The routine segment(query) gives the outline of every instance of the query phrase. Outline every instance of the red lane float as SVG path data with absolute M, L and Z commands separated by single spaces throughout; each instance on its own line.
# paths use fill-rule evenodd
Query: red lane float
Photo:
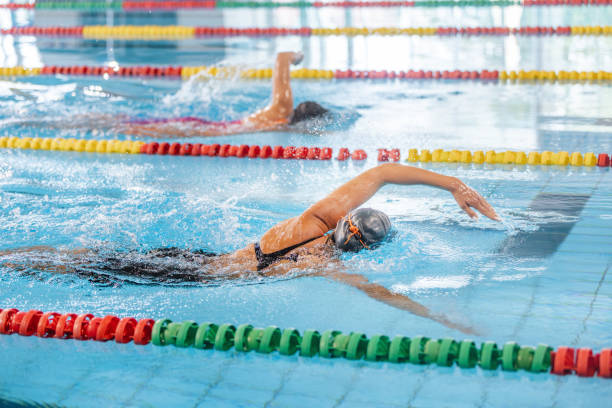
M 174 143 L 170 144 L 166 142 L 160 144 L 156 141 L 140 146 L 140 154 L 159 155 L 200 156 L 216 157 L 256 158 L 264 159 L 271 158 L 275 159 L 324 160 L 330 160 L 333 155 L 333 149 L 329 147 L 319 148 L 320 147 L 272 146 L 245 145 L 215 144 L 210 145 L 185 143 L 185 144 Z M 366 160 L 368 156 L 364 149 L 357 149 L 352 152 L 347 148 L 340 148 L 335 160 L 343 161 L 350 159 L 358 161 Z M 379 149 L 378 161 L 392 161 L 396 162 L 400 160 L 400 149 Z
M 353 151 L 351 158 L 358 161 L 367 159 L 367 154 L 364 150 L 360 149 L 358 149 Z
M 146 318 L 140 320 L 137 324 L 132 338 L 135 344 L 140 345 L 144 345 L 148 344 L 151 340 L 152 334 L 152 329 L 156 320 Z
M 399 149 L 393 149 L 389 150 L 385 149 L 378 149 L 378 161 L 383 161 L 385 162 L 390 160 L 396 162 L 400 161 L 400 153 Z
M 56 327 L 55 333 L 54 337 L 64 339 L 69 338 L 73 335 L 75 322 L 78 316 L 77 314 L 68 313 L 61 316 Z
M 603 349 L 598 355 L 598 363 L 596 367 L 598 371 L 598 376 L 608 378 L 612 378 L 612 349 Z
M 271 146 L 265 145 L 267 146 L 263 146 L 260 151 L 259 158 L 266 159 L 272 156 L 273 151 Z
M 320 158 L 321 153 L 321 149 L 317 147 L 311 147 L 310 149 L 309 147 L 307 154 L 306 159 L 311 160 L 315 160 Z
M 59 321 L 61 314 L 54 312 L 46 312 L 40 317 L 36 333 L 37 337 L 52 337 L 55 335 L 56 327 Z
M 97 336 L 98 330 L 102 321 L 102 318 L 98 317 L 93 317 L 89 322 L 87 326 L 87 328 L 86 335 L 87 339 L 93 339 L 95 340 Z
M 94 317 L 92 314 L 82 314 L 77 317 L 74 325 L 73 336 L 75 339 L 82 340 L 87 340 L 90 338 L 87 336 L 88 328 L 89 324 Z
M 13 10 L 18 9 L 34 9 L 35 7 L 35 3 L 7 3 L 9 4 L 4 4 L 0 5 L 0 8 L 4 8 Z
M 121 67 L 117 68 L 109 67 L 77 66 L 58 66 L 50 65 L 40 68 L 40 75 L 54 75 L 59 74 L 66 75 L 89 76 L 100 76 L 105 75 L 123 77 L 156 77 L 181 78 L 183 66 L 167 66 L 163 67 L 143 66 L 137 66 Z
M 609 157 L 606 153 L 602 153 L 598 155 L 597 166 L 602 167 L 607 167 L 611 165 L 610 155 Z
M 596 369 L 596 357 L 594 357 L 591 349 L 587 348 L 582 348 L 578 350 L 576 361 L 576 366 L 575 370 L 578 376 L 587 377 L 591 377 L 595 375 Z
M 30 336 L 34 335 L 37 331 L 39 321 L 43 314 L 41 311 L 35 310 L 31 310 L 25 314 L 19 325 L 18 333 L 23 336 Z M 15 321 L 17 320 L 15 317 Z
M 83 26 L 65 27 L 38 27 L 30 26 L 28 27 L 12 27 L 8 29 L 1 29 L 0 34 L 5 35 L 18 35 L 41 36 L 66 37 L 83 37 Z
M 165 155 L 168 154 L 170 148 L 170 144 L 166 142 L 162 143 L 161 143 L 158 148 L 157 154 L 161 155 Z
M 350 157 L 350 153 L 348 148 L 340 148 L 337 156 L 336 159 L 340 161 L 343 161 L 349 158 Z
M 106 341 L 110 340 L 114 338 L 117 327 L 120 321 L 119 317 L 108 315 L 101 320 L 96 332 L 95 340 L 100 341 Z
M 115 341 L 118 343 L 128 343 L 133 339 L 135 330 L 138 322 L 135 318 L 127 317 L 120 320 L 116 327 L 115 336 Z
M 266 159 L 270 157 L 275 159 L 328 160 L 332 157 L 332 148 L 281 146 L 276 146 L 273 148 L 269 146 L 248 145 L 244 144 L 239 146 L 227 144 L 220 145 L 216 144 L 209 145 L 184 143 L 186 144 L 174 143 L 170 144 L 166 142 L 160 144 L 156 142 L 152 142 L 140 146 L 140 154 L 159 155 L 200 156 L 218 157 L 257 158 Z M 358 150 L 358 160 L 364 160 L 367 156 L 363 150 Z
M 113 339 L 118 343 L 127 343 L 133 340 L 135 344 L 146 345 L 151 341 L 152 328 L 155 322 L 153 319 L 144 319 L 138 320 L 130 317 L 121 319 L 113 315 L 108 315 L 102 318 L 96 317 L 92 314 L 80 314 L 70 313 L 62 314 L 54 312 L 44 312 L 37 310 L 31 310 L 27 312 L 22 312 L 17 309 L 0 309 L 0 334 L 18 334 L 25 337 L 34 335 L 44 338 L 108 341 Z
M 10 308 L 12 309 L 8 309 L 0 310 L 0 334 L 11 334 L 11 326 L 13 319 L 14 315 L 18 312 L 18 309 Z
M 564 375 L 575 374 L 582 377 L 592 377 L 597 373 L 598 376 L 606 378 L 612 378 L 612 349 L 602 349 L 599 354 L 594 354 L 591 348 L 581 348 L 576 351 L 573 347 L 559 347 L 557 350 L 551 353 L 551 374 Z

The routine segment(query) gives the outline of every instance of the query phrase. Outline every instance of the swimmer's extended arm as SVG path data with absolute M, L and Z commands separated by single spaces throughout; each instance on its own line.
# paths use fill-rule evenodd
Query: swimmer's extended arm
M 475 334 L 474 329 L 450 321 L 445 316 L 433 314 L 426 307 L 404 295 L 393 292 L 381 285 L 369 282 L 367 278 L 358 274 L 339 272 L 332 272 L 324 275 L 330 278 L 358 289 L 362 291 L 370 297 L 393 307 L 408 311 L 418 316 L 430 319 L 442 324 L 447 327 L 458 330 L 466 334 Z
M 273 75 L 273 82 L 271 100 L 270 104 L 265 108 L 250 115 L 245 121 L 251 126 L 253 130 L 276 130 L 283 129 L 287 124 L 293 113 L 293 99 L 290 78 L 290 64 L 299 64 L 303 58 L 302 52 L 282 52 L 277 55 Z
M 478 218 L 473 209 L 494 220 L 499 220 L 498 216 L 488 202 L 475 191 L 464 184 L 461 180 L 419 168 L 393 163 L 387 163 L 366 171 L 338 188 L 325 198 L 311 206 L 302 216 L 305 219 L 311 218 L 315 222 L 325 222 L 326 231 L 334 228 L 339 220 L 352 210 L 360 206 L 373 196 L 381 187 L 387 184 L 409 185 L 422 184 L 444 189 L 452 193 L 459 206 L 472 218 Z
M 293 110 L 293 101 L 291 85 L 290 70 L 291 64 L 298 64 L 303 59 L 303 54 L 294 52 L 282 52 L 277 54 L 273 75 L 273 83 L 271 101 L 268 109 L 273 109 L 277 111 L 281 114 L 289 116 Z
M 114 129 L 118 132 L 125 134 L 143 136 L 155 138 L 174 137 L 205 137 L 222 136 L 243 133 L 253 130 L 248 126 L 243 126 L 242 124 L 230 125 L 226 127 L 208 127 L 204 125 L 180 123 L 162 123 L 140 124 L 133 124 L 127 123 L 118 126 Z
M 176 122 L 166 123 L 138 124 L 125 123 L 115 127 L 114 130 L 120 133 L 131 135 L 143 136 L 155 138 L 176 137 L 210 137 L 234 135 L 256 131 L 271 131 L 282 130 L 286 124 L 286 121 L 270 122 L 260 122 L 246 119 L 236 123 L 229 124 L 226 126 L 210 126 L 198 124 L 192 124 Z

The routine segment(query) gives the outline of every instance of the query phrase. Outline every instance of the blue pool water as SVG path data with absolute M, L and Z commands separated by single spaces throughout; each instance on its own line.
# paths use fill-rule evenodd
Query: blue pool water
M 72 275 L 19 270 L 7 264 L 24 261 L 23 256 L 0 256 L 0 307 L 53 311 L 240 324 L 353 331 L 375 334 L 463 338 L 561 346 L 603 348 L 611 345 L 612 179 L 610 169 L 432 164 L 423 167 L 461 178 L 488 199 L 505 221 L 469 221 L 446 192 L 423 187 L 385 186 L 367 205 L 388 212 L 394 225 L 394 239 L 375 251 L 342 256 L 346 267 L 476 331 L 472 336 L 375 301 L 353 288 L 319 277 L 253 280 L 215 285 L 170 286 L 127 284 L 97 284 Z M 139 250 L 168 246 L 228 252 L 255 242 L 271 225 L 298 214 L 348 179 L 376 165 L 376 147 L 423 148 L 612 152 L 612 87 L 597 85 L 502 85 L 444 82 L 294 82 L 295 101 L 313 99 L 334 110 L 334 121 L 309 134 L 272 132 L 217 138 L 217 143 L 364 148 L 370 155 L 365 163 L 255 160 L 191 157 L 106 155 L 0 149 L 0 250 L 44 244 L 65 249 L 93 247 L 109 250 Z M 350 407 L 509 406 L 557 407 L 602 406 L 612 397 L 612 388 L 604 379 L 374 363 L 134 345 L 27 338 L 0 335 L 0 399 L 74 406 L 190 406 Z M 305 49 L 307 67 L 371 69 L 607 69 L 612 63 L 611 38 L 413 38 L 241 39 L 174 42 L 103 42 L 5 37 L 2 44 L 4 66 L 52 64 L 231 64 L 268 66 L 278 49 Z M 56 128 L 56 121 L 74 123 L 75 114 L 108 113 L 140 117 L 201 116 L 216 120 L 234 119 L 266 104 L 270 90 L 267 82 L 112 80 L 60 77 L 0 81 L 0 135 L 94 138 L 116 137 L 109 129 Z M 297 10 L 167 13 L 154 15 L 155 23 L 242 26 L 327 26 L 334 25 L 375 26 L 611 24 L 609 8 L 581 8 L 428 10 L 310 11 L 300 14 Z M 105 14 L 1 12 L 4 26 L 107 23 Z M 114 23 L 150 24 L 148 16 L 114 16 Z M 46 261 L 69 262 L 47 256 Z

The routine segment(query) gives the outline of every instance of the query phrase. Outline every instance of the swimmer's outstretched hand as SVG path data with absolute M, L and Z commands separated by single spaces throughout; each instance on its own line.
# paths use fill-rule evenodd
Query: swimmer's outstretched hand
M 491 205 L 477 192 L 463 183 L 463 182 L 457 179 L 450 191 L 453 195 L 459 206 L 462 209 L 473 219 L 477 219 L 478 217 L 477 213 L 472 209 L 474 209 L 489 218 L 496 221 L 500 221 L 500 219 Z
M 294 52 L 293 55 L 292 63 L 293 65 L 297 65 L 300 64 L 304 57 L 304 55 L 302 52 L 298 51 L 299 52 Z

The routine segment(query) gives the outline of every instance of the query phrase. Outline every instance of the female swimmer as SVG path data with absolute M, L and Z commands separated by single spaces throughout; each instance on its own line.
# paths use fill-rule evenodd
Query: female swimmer
M 201 137 L 229 135 L 250 132 L 284 130 L 297 123 L 325 115 L 329 111 L 315 102 L 310 101 L 302 102 L 294 110 L 292 91 L 290 81 L 290 64 L 300 64 L 303 58 L 302 52 L 282 52 L 277 55 L 273 75 L 272 99 L 268 106 L 242 119 L 230 121 L 213 121 L 192 116 L 184 117 L 145 119 L 137 119 L 129 118 L 124 115 L 94 114 L 75 115 L 68 120 L 55 118 L 42 120 L 34 119 L 12 119 L 4 121 L 3 125 L 14 125 L 69 129 L 85 129 L 108 130 L 126 134 L 154 137 Z
M 346 271 L 337 255 L 338 251 L 356 252 L 365 249 L 372 249 L 381 244 L 389 232 L 391 224 L 387 215 L 380 211 L 367 208 L 357 208 L 369 199 L 385 184 L 407 185 L 422 184 L 444 189 L 452 194 L 460 207 L 472 218 L 477 218 L 475 210 L 494 220 L 499 220 L 494 210 L 483 197 L 456 178 L 413 167 L 397 164 L 384 164 L 366 171 L 343 185 L 299 215 L 279 223 L 266 232 L 258 242 L 231 253 L 219 255 L 169 248 L 151 251 L 134 260 L 132 256 L 115 255 L 101 259 L 96 251 L 87 248 L 69 252 L 80 260 L 69 267 L 54 267 L 53 271 L 85 273 L 94 269 L 118 275 L 130 275 L 143 278 L 159 277 L 186 281 L 215 282 L 266 276 L 282 276 L 296 270 L 304 270 L 303 276 L 324 276 L 349 285 L 362 291 L 369 296 L 387 304 L 439 322 L 449 327 L 469 332 L 469 328 L 451 322 L 443 316 L 431 313 L 427 308 L 413 301 L 405 295 L 394 293 L 379 284 L 369 282 L 366 277 Z M 47 247 L 36 247 L 10 251 L 0 251 L 0 255 L 39 251 L 61 252 Z M 159 266 L 156 259 L 181 260 L 172 272 L 168 263 Z
M 302 52 L 282 52 L 277 55 L 273 75 L 272 99 L 268 106 L 242 119 L 226 122 L 217 122 L 195 117 L 184 117 L 165 119 L 135 120 L 128 120 L 123 122 L 118 129 L 122 133 L 154 137 L 174 136 L 179 137 L 204 136 L 217 136 L 249 132 L 279 130 L 283 130 L 296 123 L 324 115 L 329 111 L 316 103 L 309 101 L 300 103 L 294 110 L 292 91 L 290 81 L 290 64 L 300 64 L 303 58 Z

